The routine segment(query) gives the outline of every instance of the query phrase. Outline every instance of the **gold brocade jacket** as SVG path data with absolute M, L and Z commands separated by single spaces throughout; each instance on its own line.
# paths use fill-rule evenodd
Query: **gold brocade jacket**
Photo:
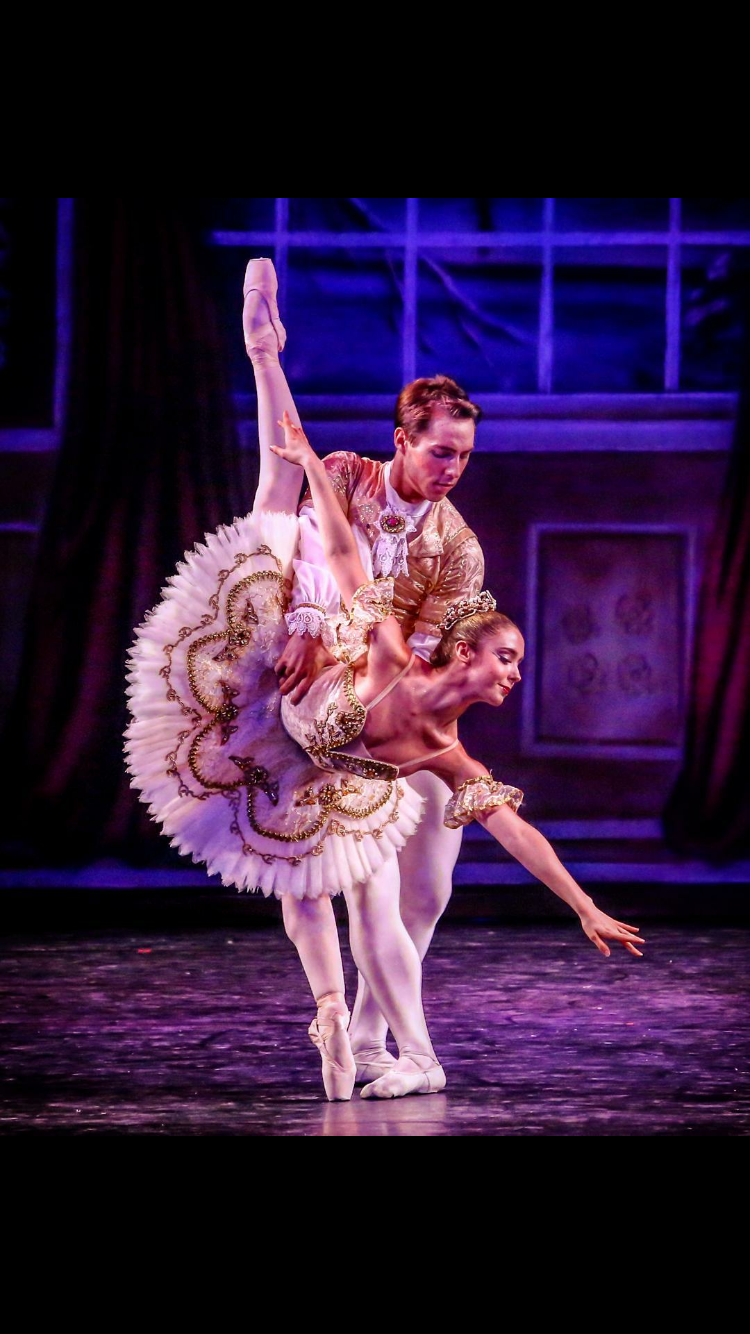
M 452 601 L 481 592 L 484 578 L 484 557 L 477 538 L 448 498 L 443 498 L 431 506 L 407 547 L 408 574 L 397 575 L 394 585 L 393 609 L 399 621 L 405 640 L 417 632 L 440 637 L 439 625 Z M 372 550 L 380 534 L 379 519 L 387 504 L 383 472 L 386 465 L 351 452 L 339 451 L 324 458 L 325 467 L 343 511 L 366 535 Z M 308 488 L 302 499 L 300 508 L 313 502 Z

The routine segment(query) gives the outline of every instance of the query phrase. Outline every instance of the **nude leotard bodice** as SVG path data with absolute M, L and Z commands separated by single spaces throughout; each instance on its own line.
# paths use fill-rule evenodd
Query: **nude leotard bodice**
M 368 714 L 384 699 L 411 668 L 416 655 L 412 653 L 408 663 L 369 704 L 364 705 L 355 694 L 352 665 L 338 665 L 325 669 L 314 682 L 303 699 L 297 704 L 292 704 L 287 696 L 282 697 L 281 718 L 286 730 L 320 768 L 353 772 L 365 777 L 393 779 L 406 776 L 427 761 L 445 753 L 458 744 L 457 739 L 439 750 L 420 755 L 405 764 L 397 766 L 372 758 L 361 738 Z

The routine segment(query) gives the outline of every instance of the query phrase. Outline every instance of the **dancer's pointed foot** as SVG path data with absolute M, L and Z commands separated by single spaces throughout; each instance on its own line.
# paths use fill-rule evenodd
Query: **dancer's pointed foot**
M 396 1065 L 396 1059 L 387 1049 L 384 1043 L 375 1042 L 367 1046 L 356 1047 L 353 1041 L 352 1048 L 357 1068 L 356 1085 L 362 1085 L 374 1081 L 391 1070 Z
M 443 1068 L 434 1057 L 421 1053 L 409 1053 L 404 1048 L 392 1070 L 363 1088 L 360 1095 L 363 1098 L 393 1098 L 416 1094 L 429 1093 L 441 1091 L 446 1086 L 446 1077 Z
M 248 263 L 243 284 L 243 329 L 246 349 L 249 357 L 255 362 L 270 358 L 277 360 L 286 342 L 286 331 L 280 319 L 277 301 L 278 282 L 273 262 L 268 258 L 253 259 Z
M 340 1001 L 326 996 L 318 1006 L 317 1014 L 308 1031 L 310 1038 L 321 1054 L 324 1087 L 329 1101 L 351 1100 L 356 1074 L 356 1067 L 347 1030 L 350 1016 L 342 997 Z

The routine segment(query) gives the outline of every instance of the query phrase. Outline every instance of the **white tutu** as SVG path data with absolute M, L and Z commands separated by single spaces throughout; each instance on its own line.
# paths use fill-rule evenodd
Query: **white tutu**
M 402 778 L 391 781 L 325 774 L 286 732 L 280 718 L 281 697 L 273 668 L 289 637 L 284 619 L 300 525 L 293 514 L 251 514 L 217 530 L 187 554 L 163 590 L 163 598 L 139 626 L 128 659 L 128 702 L 132 720 L 125 733 L 125 749 L 131 781 L 174 846 L 221 877 L 223 885 L 301 898 L 337 893 L 369 877 L 402 847 L 421 819 L 423 800 Z

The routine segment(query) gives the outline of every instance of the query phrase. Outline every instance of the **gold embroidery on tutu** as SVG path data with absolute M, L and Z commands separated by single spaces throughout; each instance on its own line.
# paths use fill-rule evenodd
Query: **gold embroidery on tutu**
M 192 725 L 179 732 L 175 748 L 166 755 L 167 775 L 178 780 L 178 795 L 202 801 L 219 794 L 229 802 L 232 812 L 229 829 L 240 841 L 244 855 L 258 855 L 267 865 L 281 859 L 297 867 L 306 856 L 321 856 L 328 833 L 361 841 L 367 832 L 379 840 L 388 825 L 397 823 L 404 789 L 393 781 L 379 782 L 377 795 L 363 801 L 363 784 L 344 777 L 339 784 L 309 785 L 294 801 L 295 806 L 318 806 L 319 814 L 305 821 L 301 809 L 293 833 L 267 828 L 259 820 L 255 809 L 258 792 L 264 792 L 274 807 L 279 801 L 279 782 L 251 757 L 226 753 L 226 759 L 240 771 L 230 779 L 214 777 L 205 772 L 205 742 L 218 738 L 218 748 L 222 751 L 238 728 L 239 708 L 234 702 L 240 692 L 232 684 L 233 665 L 241 660 L 249 645 L 262 651 L 271 646 L 278 620 L 288 602 L 288 584 L 281 571 L 281 563 L 270 548 L 264 545 L 251 552 L 235 554 L 233 569 L 220 569 L 215 591 L 207 600 L 210 608 L 194 626 L 182 626 L 175 642 L 161 646 L 168 662 L 159 671 L 166 684 L 166 700 L 177 703 Z M 239 580 L 229 592 L 226 603 L 227 630 L 206 633 L 186 648 L 186 671 L 191 694 L 204 712 L 180 698 L 171 678 L 174 652 L 191 636 L 215 623 L 220 613 L 220 593 L 228 577 L 248 560 L 257 556 L 271 557 L 278 570 L 261 570 Z M 367 714 L 353 690 L 353 668 L 347 668 L 346 693 L 352 712 L 340 711 L 336 720 L 330 717 L 337 707 L 330 705 L 327 718 L 318 728 L 321 755 L 359 736 Z M 289 843 L 304 843 L 324 830 L 320 839 L 311 848 L 292 856 L 263 852 L 247 841 L 240 824 L 241 788 L 246 790 L 245 808 L 250 827 L 263 838 Z M 398 774 L 396 767 L 345 755 L 340 760 L 362 777 L 392 781 Z M 357 590 L 352 599 L 353 608 L 362 603 L 370 613 L 368 625 L 390 613 L 387 597 L 371 597 L 376 591 L 370 583 Z M 366 820 L 393 799 L 393 809 L 380 826 L 364 832 L 334 819 L 336 814 L 355 820 Z M 186 763 L 200 791 L 190 788 L 180 772 L 179 751 L 191 736 Z M 223 646 L 217 654 L 206 653 L 207 646 L 221 642 Z M 264 580 L 273 586 L 262 597 Z
M 175 642 L 162 645 L 167 662 L 159 671 L 166 683 L 166 699 L 179 705 L 181 712 L 192 720 L 193 726 L 179 733 L 175 748 L 164 757 L 169 765 L 166 776 L 178 778 L 178 795 L 205 801 L 213 791 L 222 790 L 225 785 L 204 781 L 198 769 L 197 758 L 201 740 L 219 724 L 223 729 L 222 745 L 235 729 L 230 725 L 237 709 L 231 702 L 233 695 L 231 688 L 222 689 L 222 701 L 216 708 L 199 693 L 193 650 L 209 642 L 221 639 L 227 640 L 226 654 L 236 658 L 235 647 L 249 641 L 249 635 L 234 611 L 236 596 L 248 583 L 263 578 L 273 579 L 284 585 L 280 562 L 268 545 L 262 545 L 251 552 L 234 554 L 234 568 L 220 569 L 216 590 L 207 600 L 214 613 L 206 612 L 194 626 L 182 626 Z M 263 571 L 240 581 L 230 593 L 227 603 L 227 615 L 231 629 L 204 637 L 188 649 L 187 658 L 188 680 L 192 693 L 205 710 L 215 715 L 212 721 L 202 729 L 191 745 L 188 763 L 194 778 L 208 790 L 196 792 L 186 784 L 178 769 L 178 755 L 181 745 L 204 721 L 203 715 L 180 697 L 171 680 L 174 651 L 192 635 L 215 622 L 220 612 L 220 593 L 228 577 L 246 562 L 257 556 L 271 557 L 279 572 Z M 226 786 L 231 787 L 241 786 L 245 778 L 241 777 Z M 155 607 L 143 620 L 148 621 L 153 614 Z M 257 616 L 253 607 L 252 613 L 257 623 Z M 230 611 L 235 621 L 230 620 Z

